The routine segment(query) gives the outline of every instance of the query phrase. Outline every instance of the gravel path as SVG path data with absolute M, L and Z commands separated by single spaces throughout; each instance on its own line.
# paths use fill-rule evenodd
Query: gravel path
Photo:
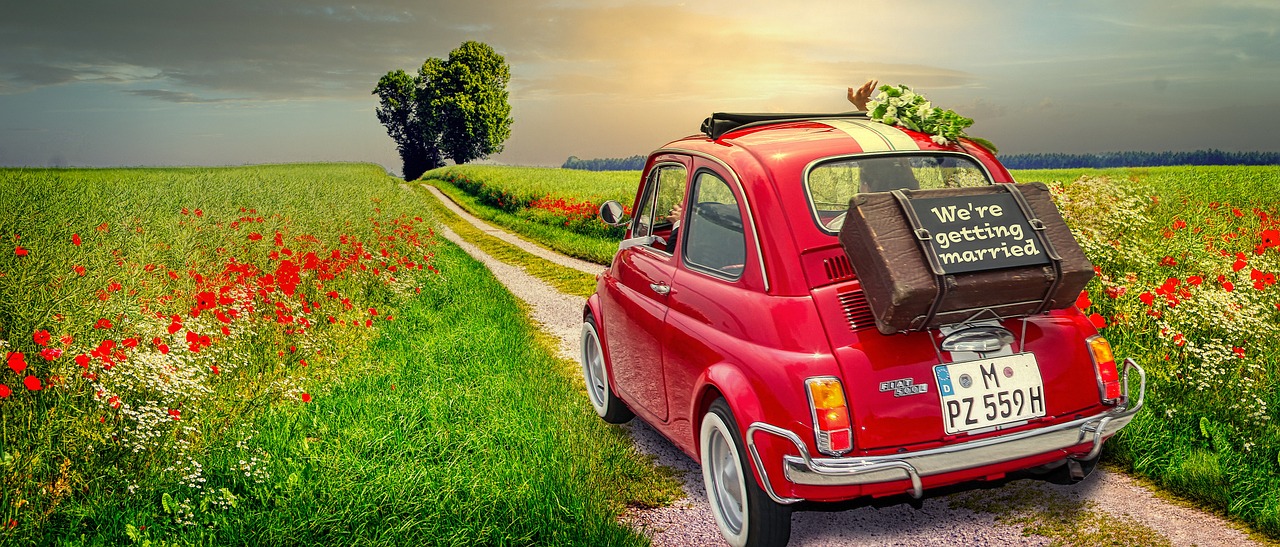
M 980 491 L 926 499 L 919 509 L 903 504 L 881 508 L 865 507 L 833 512 L 811 511 L 794 513 L 791 546 L 885 545 L 1050 545 L 1052 539 L 1024 534 L 1022 526 L 997 522 L 995 514 L 951 507 L 952 502 L 984 495 Z M 1086 480 L 1072 486 L 1055 486 L 1040 481 L 1018 480 L 1000 488 L 1033 488 L 1035 499 L 1070 506 L 1086 519 L 1103 515 L 1150 528 L 1158 538 L 1140 535 L 1127 540 L 1132 544 L 1146 544 L 1163 538 L 1174 545 L 1227 546 L 1258 545 L 1225 519 L 1207 512 L 1164 501 L 1125 475 L 1098 469 Z M 640 451 L 654 456 L 658 464 L 674 468 L 682 481 L 686 497 L 665 508 L 629 511 L 624 520 L 650 537 L 656 546 L 724 545 L 709 511 L 699 466 L 639 418 L 627 425 Z M 513 294 L 529 305 L 533 319 L 561 340 L 560 356 L 577 361 L 583 298 L 563 294 L 520 269 L 492 258 L 442 225 L 440 233 L 486 265 Z M 429 190 L 462 217 L 496 237 L 503 231 L 468 215 L 435 189 Z M 507 234 L 509 240 L 532 251 L 551 252 Z M 597 273 L 603 268 L 592 263 L 590 273 Z

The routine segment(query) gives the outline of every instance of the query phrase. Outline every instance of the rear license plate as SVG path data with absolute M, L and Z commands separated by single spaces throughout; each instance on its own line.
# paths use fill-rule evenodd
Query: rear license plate
M 1021 354 L 955 363 L 935 365 L 934 370 L 939 392 L 944 426 L 947 434 L 954 434 L 998 426 L 1044 416 L 1046 412 L 1042 380 L 1034 354 Z

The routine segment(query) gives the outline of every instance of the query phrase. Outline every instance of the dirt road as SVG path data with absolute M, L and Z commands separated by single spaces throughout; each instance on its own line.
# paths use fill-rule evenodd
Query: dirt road
M 1084 481 L 1072 486 L 1058 486 L 1030 480 L 1013 481 L 995 488 L 969 491 L 924 500 L 918 509 L 904 503 L 881 508 L 867 506 L 836 511 L 806 511 L 793 514 L 792 546 L 877 545 L 1004 545 L 1095 544 L 1235 546 L 1258 544 L 1226 519 L 1204 511 L 1167 501 L 1125 475 L 1100 468 Z M 674 468 L 682 480 L 686 497 L 665 508 L 629 511 L 626 521 L 648 535 L 657 546 L 723 545 L 707 505 L 701 474 L 696 463 L 639 419 L 628 426 L 640 451 L 654 456 L 658 464 Z M 444 227 L 441 233 L 487 266 L 512 293 L 530 306 L 532 318 L 560 340 L 561 356 L 576 362 L 583 298 L 563 294 L 520 269 L 494 259 Z M 561 256 L 471 217 L 429 185 L 427 190 L 460 216 L 491 235 L 506 239 L 558 264 L 596 274 L 604 267 Z

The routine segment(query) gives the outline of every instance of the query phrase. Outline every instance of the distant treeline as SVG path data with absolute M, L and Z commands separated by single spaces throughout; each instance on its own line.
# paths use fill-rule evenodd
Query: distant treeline
M 562 168 L 595 171 L 610 171 L 643 170 L 646 158 L 640 154 L 626 158 L 613 158 L 581 159 L 575 156 L 571 156 L 563 163 Z
M 1047 153 L 1003 155 L 999 157 L 1002 164 L 1010 169 L 1063 169 L 1086 168 L 1143 167 L 1189 165 L 1280 165 L 1280 152 L 1233 152 L 1211 149 L 1180 152 L 1145 152 L 1135 151 L 1075 154 Z
M 1231 152 L 1214 149 L 1177 152 L 1152 152 L 1132 151 L 1078 154 L 1048 153 L 1002 155 L 999 160 L 1009 169 L 1063 169 L 1088 168 L 1145 167 L 1186 165 L 1280 165 L 1280 152 Z M 572 155 L 563 163 L 562 168 L 599 171 L 643 170 L 646 156 L 638 155 L 624 158 L 581 159 Z

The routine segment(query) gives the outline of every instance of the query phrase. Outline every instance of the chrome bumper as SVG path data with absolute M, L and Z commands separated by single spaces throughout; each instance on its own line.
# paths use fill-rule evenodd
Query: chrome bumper
M 826 486 L 870 484 L 907 479 L 911 481 L 910 495 L 919 499 L 923 493 L 921 477 L 951 472 L 1004 462 L 1058 450 L 1064 450 L 1085 443 L 1092 443 L 1091 449 L 1083 455 L 1068 455 L 1075 459 L 1087 460 L 1098 456 L 1104 440 L 1128 424 L 1143 404 L 1145 393 L 1145 371 L 1131 359 L 1126 359 L 1121 377 L 1123 404 L 1103 413 L 1051 426 L 909 453 L 863 457 L 835 458 L 812 458 L 805 444 L 796 433 L 767 423 L 755 422 L 747 429 L 746 442 L 754 465 L 761 478 L 767 493 L 776 502 L 786 504 L 798 502 L 803 499 L 781 497 L 773 489 L 755 443 L 755 434 L 766 433 L 792 441 L 800 456 L 784 456 L 784 470 L 787 480 L 797 484 Z M 1140 389 L 1137 400 L 1130 404 L 1128 382 L 1130 369 L 1136 370 L 1140 377 Z

